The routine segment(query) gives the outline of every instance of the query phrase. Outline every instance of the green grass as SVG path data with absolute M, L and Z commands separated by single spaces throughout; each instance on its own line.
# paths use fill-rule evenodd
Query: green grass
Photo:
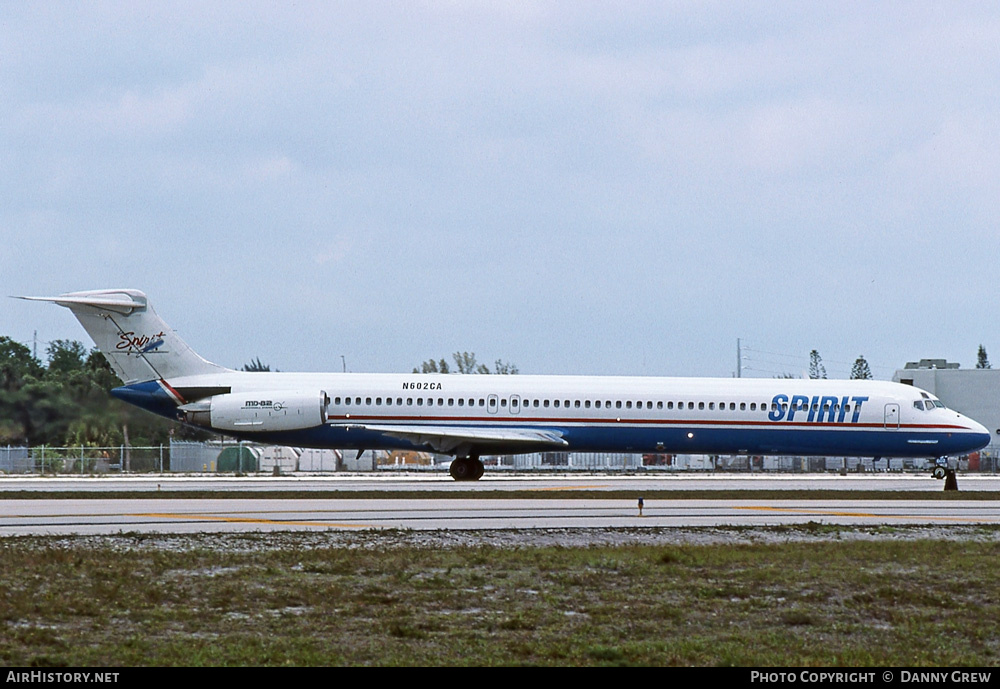
M 31 537 L 0 538 L 0 663 L 10 666 L 483 665 L 991 666 L 1000 661 L 1000 589 L 995 582 L 1000 545 L 995 538 L 957 540 L 839 539 L 765 544 L 534 547 L 380 545 L 379 535 L 359 536 L 356 544 L 323 546 L 292 533 L 214 535 L 209 543 L 195 536 Z

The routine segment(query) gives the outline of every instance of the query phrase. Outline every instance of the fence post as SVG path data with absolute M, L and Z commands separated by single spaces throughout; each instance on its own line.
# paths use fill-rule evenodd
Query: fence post
M 159 473 L 162 474 L 163 472 L 163 446 L 162 442 L 159 446 Z

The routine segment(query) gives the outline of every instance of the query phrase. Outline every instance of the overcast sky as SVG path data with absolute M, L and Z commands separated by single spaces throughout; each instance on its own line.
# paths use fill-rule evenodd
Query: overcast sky
M 525 373 L 732 376 L 738 337 L 744 345 L 744 376 L 803 375 L 811 349 L 819 349 L 831 377 L 847 377 L 854 358 L 863 353 L 878 379 L 916 358 L 946 358 L 972 368 L 979 343 L 1000 363 L 1000 5 L 994 2 L 365 2 L 6 2 L 0 10 L 0 295 L 45 295 L 127 286 L 145 291 L 157 310 L 203 357 L 236 368 L 256 357 L 280 370 L 409 371 L 426 359 L 472 350 L 481 362 L 512 361 Z M 0 333 L 26 343 L 89 338 L 65 308 L 0 298 Z

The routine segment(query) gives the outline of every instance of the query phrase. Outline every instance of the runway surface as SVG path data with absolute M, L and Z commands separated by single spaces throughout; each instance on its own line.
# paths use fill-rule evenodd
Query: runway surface
M 683 478 L 586 476 L 496 477 L 469 485 L 436 476 L 401 475 L 307 478 L 141 477 L 87 479 L 0 478 L 0 493 L 13 491 L 124 490 L 150 491 L 149 499 L 0 499 L 0 536 L 34 534 L 205 533 L 303 530 L 409 529 L 413 530 L 472 529 L 627 528 L 772 525 L 814 523 L 845 525 L 937 525 L 1000 524 L 1000 500 L 761 500 L 752 497 L 728 500 L 646 500 L 640 517 L 637 500 L 645 491 L 731 489 L 734 484 L 745 489 L 806 488 L 845 490 L 942 490 L 942 482 L 923 477 L 754 477 L 751 482 L 744 478 L 714 477 Z M 222 492 L 235 490 L 382 491 L 385 496 L 372 499 L 285 499 L 159 498 L 154 493 L 196 489 Z M 473 490 L 491 493 L 489 498 L 392 498 L 392 493 L 404 490 Z M 1000 490 L 1000 478 L 959 478 L 962 490 Z M 546 492 L 546 499 L 496 499 L 496 491 L 528 490 Z M 600 499 L 601 490 L 634 490 L 636 499 Z M 596 490 L 594 498 L 559 499 L 563 490 Z
M 0 535 L 35 534 L 110 534 L 122 532 L 184 533 L 332 529 L 463 529 L 652 527 L 701 526 L 756 526 L 813 522 L 844 525 L 905 524 L 1000 524 L 1000 505 L 993 502 L 973 501 L 875 503 L 871 501 L 789 501 L 715 500 L 647 501 L 640 518 L 636 503 L 617 500 L 394 500 L 390 499 L 368 500 L 98 500 L 12 500 L 0 504 Z

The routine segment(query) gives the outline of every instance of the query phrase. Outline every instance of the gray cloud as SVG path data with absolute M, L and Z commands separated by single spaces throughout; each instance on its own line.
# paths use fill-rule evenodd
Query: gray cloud
M 282 370 L 331 368 L 344 353 L 355 370 L 401 370 L 461 348 L 517 362 L 524 372 L 728 375 L 735 367 L 735 337 L 806 363 L 812 347 L 832 361 L 865 354 L 883 377 L 910 358 L 945 356 L 971 366 L 977 344 L 995 341 L 990 274 L 998 251 L 1000 14 L 992 4 L 694 3 L 302 3 L 107 3 L 85 5 L 27 4 L 0 9 L 0 112 L 1 268 L 7 294 L 44 293 L 113 286 L 140 287 L 205 356 L 236 366 L 257 355 Z M 65 313 L 6 299 L 0 319 L 14 338 L 83 336 Z

